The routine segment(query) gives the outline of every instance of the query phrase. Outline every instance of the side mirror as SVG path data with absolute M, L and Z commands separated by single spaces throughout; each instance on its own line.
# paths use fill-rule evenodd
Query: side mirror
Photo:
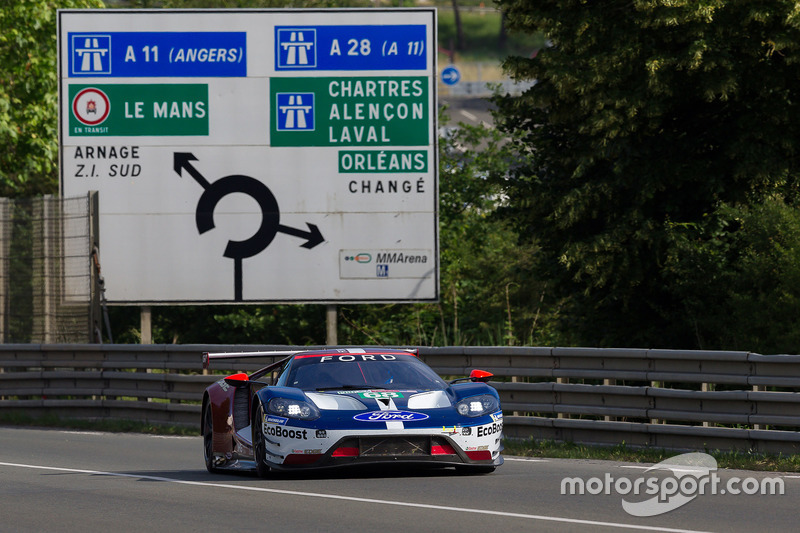
M 245 387 L 249 385 L 249 379 L 247 373 L 237 373 L 224 378 L 224 380 L 227 384 L 238 388 Z
M 485 383 L 489 381 L 493 374 L 487 371 L 475 369 L 470 372 L 470 381 L 475 382 L 480 382 Z

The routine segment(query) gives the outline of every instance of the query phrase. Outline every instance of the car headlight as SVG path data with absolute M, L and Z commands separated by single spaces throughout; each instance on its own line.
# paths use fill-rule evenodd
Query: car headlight
M 314 420 L 320 417 L 320 413 L 316 406 L 308 402 L 301 400 L 296 400 L 284 398 L 273 398 L 268 403 L 268 411 L 279 416 L 304 420 Z
M 488 394 L 467 397 L 456 404 L 457 412 L 461 415 L 471 417 L 476 417 L 488 414 L 496 411 L 500 408 L 498 399 L 493 396 Z

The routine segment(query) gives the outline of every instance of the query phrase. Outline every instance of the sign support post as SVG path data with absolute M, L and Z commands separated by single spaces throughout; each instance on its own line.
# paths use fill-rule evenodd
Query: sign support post
M 332 304 L 326 305 L 326 329 L 327 333 L 326 338 L 326 342 L 327 346 L 334 346 L 338 345 L 338 329 L 337 310 L 337 306 Z

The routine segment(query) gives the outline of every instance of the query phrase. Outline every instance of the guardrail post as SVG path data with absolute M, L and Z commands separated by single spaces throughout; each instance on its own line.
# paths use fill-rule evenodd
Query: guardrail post
M 701 386 L 701 391 L 704 392 L 709 392 L 714 390 L 714 385 L 709 383 L 702 383 Z M 707 421 L 703 421 L 703 427 L 709 427 L 716 426 L 716 424 L 710 423 Z
M 152 344 L 152 311 L 150 306 L 144 306 L 140 308 L 140 324 L 141 344 Z M 138 368 L 135 372 L 151 373 L 151 369 L 147 368 L 146 369 Z M 137 397 L 138 401 L 148 402 L 150 398 L 144 397 Z
M 559 384 L 568 384 L 569 382 L 569 378 L 560 377 L 555 381 Z M 570 418 L 570 416 L 568 413 L 558 412 L 557 414 L 557 418 L 561 419 Z M 560 397 L 560 392 L 558 394 Z
M 602 383 L 606 386 L 614 386 L 617 384 L 617 380 L 612 378 L 613 379 L 604 379 Z M 607 415 L 603 417 L 606 422 L 613 421 L 617 421 L 617 417 L 609 416 L 611 415 Z
M 329 346 L 334 346 L 338 345 L 338 332 L 337 309 L 337 305 L 326 305 L 326 344 Z
M 766 392 L 767 388 L 766 386 L 762 385 L 754 385 L 751 389 L 755 392 Z M 756 430 L 766 429 L 766 427 L 760 424 L 753 424 L 753 429 Z M 758 405 L 756 402 L 756 406 Z
M 662 383 L 657 381 L 652 381 L 651 383 L 651 387 L 656 388 L 661 388 Z M 651 419 L 650 422 L 652 424 L 659 424 L 663 423 L 663 421 L 659 419 Z

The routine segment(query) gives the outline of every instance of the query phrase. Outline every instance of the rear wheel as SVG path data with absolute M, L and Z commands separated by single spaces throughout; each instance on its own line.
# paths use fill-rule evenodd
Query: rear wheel
M 268 477 L 270 470 L 269 466 L 265 463 L 266 453 L 266 444 L 264 438 L 262 426 L 264 418 L 264 412 L 263 405 L 259 402 L 257 407 L 254 413 L 254 417 L 251 424 L 253 450 L 257 473 L 259 477 L 264 478 Z
M 213 421 L 212 416 L 211 407 L 208 403 L 204 409 L 202 418 L 203 422 L 203 432 L 204 452 L 205 464 L 208 471 L 212 473 L 218 472 L 214 466 L 213 455 Z

